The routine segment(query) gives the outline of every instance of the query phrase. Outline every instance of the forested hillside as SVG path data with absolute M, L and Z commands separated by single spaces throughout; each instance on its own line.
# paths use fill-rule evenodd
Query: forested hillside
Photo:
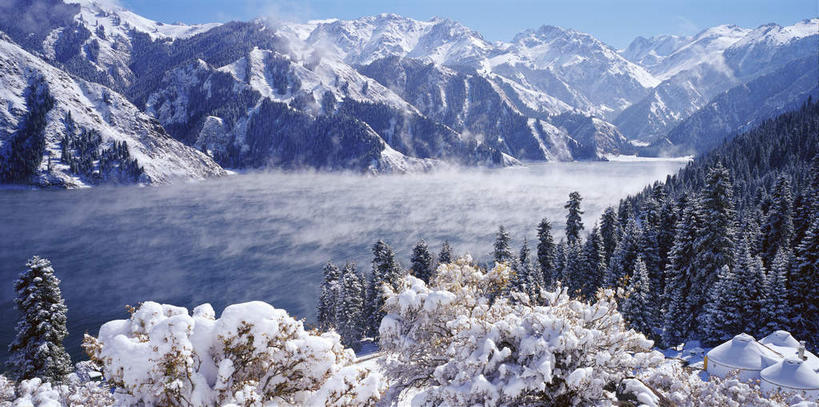
M 555 242 L 550 221 L 544 218 L 537 226 L 538 240 L 530 250 L 525 238 L 520 252 L 512 250 L 510 236 L 501 225 L 492 256 L 495 263 L 505 263 L 513 270 L 508 280 L 499 282 L 495 296 L 520 292 L 535 303 L 542 301 L 540 289 L 562 285 L 571 296 L 593 301 L 600 288 L 614 288 L 620 298 L 618 306 L 631 327 L 664 346 L 674 346 L 692 339 L 709 344 L 721 342 L 743 332 L 759 337 L 784 328 L 816 349 L 819 330 L 819 274 L 819 104 L 808 102 L 796 111 L 774 118 L 699 158 L 665 182 L 647 187 L 641 194 L 623 199 L 617 208 L 608 208 L 587 234 L 582 221 L 581 196 L 572 192 L 566 205 L 565 237 Z M 380 241 L 373 248 L 373 270 L 368 280 L 348 264 L 342 271 L 328 263 L 319 306 L 319 326 L 337 328 L 347 346 L 355 346 L 362 334 L 377 335 L 381 319 L 382 299 L 379 288 L 386 285 L 400 292 L 402 270 L 391 247 Z M 426 283 L 436 275 L 433 258 L 426 243 L 422 241 L 415 247 L 408 272 Z M 445 242 L 437 264 L 446 264 L 455 257 Z

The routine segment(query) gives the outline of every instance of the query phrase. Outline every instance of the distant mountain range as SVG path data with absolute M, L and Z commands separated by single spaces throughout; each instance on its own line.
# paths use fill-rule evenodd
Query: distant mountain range
M 329 20 L 304 23 L 235 22 L 192 26 L 154 22 L 121 8 L 88 1 L 67 4 L 57 0 L 10 0 L 0 6 L 0 181 L 48 186 L 81 186 L 109 182 L 165 182 L 179 178 L 200 178 L 224 173 L 224 169 L 270 168 L 366 171 L 375 173 L 419 171 L 446 165 L 512 166 L 520 161 L 599 160 L 611 154 L 684 154 L 704 152 L 742 130 L 819 95 L 819 18 L 785 27 L 772 24 L 752 29 L 720 25 L 690 37 L 664 36 L 636 39 L 624 50 L 616 50 L 588 34 L 549 25 L 519 33 L 511 42 L 488 42 L 478 33 L 450 19 L 419 21 L 388 13 L 354 20 Z

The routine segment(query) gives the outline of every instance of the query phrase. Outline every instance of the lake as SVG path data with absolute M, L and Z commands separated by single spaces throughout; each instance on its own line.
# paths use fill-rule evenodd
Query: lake
M 427 174 L 375 176 L 307 173 L 260 173 L 237 175 L 203 182 L 151 187 L 111 187 L 64 191 L 0 190 L 0 351 L 2 360 L 14 333 L 15 319 L 13 281 L 25 267 L 26 260 L 35 254 L 52 260 L 68 309 L 70 335 L 66 344 L 73 357 L 82 355 L 79 345 L 85 331 L 95 335 L 102 322 L 128 317 L 125 306 L 149 300 L 190 307 L 209 301 L 219 313 L 227 304 L 261 299 L 310 322 L 314 319 L 323 263 L 354 261 L 366 272 L 370 269 L 370 246 L 381 237 L 393 246 L 402 265 L 408 265 L 413 244 L 423 237 L 437 255 L 442 242 L 448 239 L 457 253 L 471 253 L 476 260 L 488 260 L 497 226 L 506 225 L 517 251 L 524 237 L 534 242 L 538 220 L 547 216 L 553 223 L 556 240 L 560 238 L 565 217 L 563 206 L 570 191 L 578 190 L 583 198 L 584 221 L 588 231 L 606 207 L 679 169 L 685 162 L 655 160 L 532 164 L 525 167 L 435 172 Z

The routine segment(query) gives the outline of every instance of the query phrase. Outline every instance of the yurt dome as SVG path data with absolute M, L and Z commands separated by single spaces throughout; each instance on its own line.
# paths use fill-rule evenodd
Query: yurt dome
M 761 344 L 779 346 L 783 347 L 798 348 L 801 344 L 787 331 L 779 330 L 770 334 L 764 338 L 759 341 Z
M 772 365 L 764 369 L 760 373 L 762 390 L 768 392 L 774 392 L 778 391 L 804 393 L 809 397 L 813 399 L 819 398 L 819 373 L 810 368 L 809 365 L 802 360 L 795 358 L 787 358 Z
M 705 361 L 706 369 L 709 374 L 724 377 L 732 371 L 739 371 L 739 378 L 744 381 L 759 378 L 761 370 L 775 363 L 781 357 L 757 342 L 752 336 L 743 333 L 709 351 Z

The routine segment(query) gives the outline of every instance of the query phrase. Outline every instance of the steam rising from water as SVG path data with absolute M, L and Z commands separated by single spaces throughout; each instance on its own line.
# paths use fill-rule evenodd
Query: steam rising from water
M 13 309 L 13 281 L 31 255 L 37 254 L 52 260 L 69 308 L 69 350 L 77 357 L 83 331 L 96 334 L 101 322 L 127 317 L 123 306 L 151 300 L 190 307 L 210 301 L 219 312 L 226 304 L 260 299 L 312 321 L 324 262 L 354 260 L 364 271 L 369 271 L 370 246 L 381 237 L 395 248 L 402 265 L 406 266 L 414 243 L 424 237 L 436 253 L 446 238 L 458 253 L 470 252 L 477 260 L 487 260 L 498 224 L 506 225 L 517 247 L 525 237 L 534 242 L 537 222 L 547 216 L 553 223 L 555 237 L 560 238 L 565 217 L 563 206 L 570 191 L 578 190 L 583 197 L 584 221 L 588 230 L 607 206 L 678 169 L 681 161 L 539 164 L 524 168 L 371 177 L 331 174 L 248 174 L 200 183 L 147 188 L 130 187 L 72 191 L 0 191 L 0 350 L 12 339 L 16 313 Z

